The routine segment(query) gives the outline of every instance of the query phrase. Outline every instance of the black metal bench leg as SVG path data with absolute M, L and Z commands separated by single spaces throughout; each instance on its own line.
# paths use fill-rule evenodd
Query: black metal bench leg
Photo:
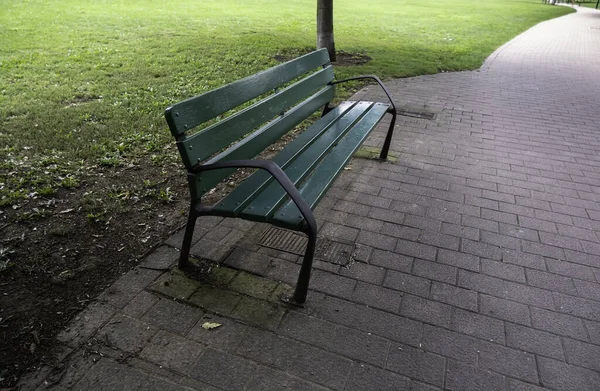
M 396 109 L 395 108 L 390 111 L 392 115 L 392 117 L 389 129 L 384 142 L 380 155 L 380 159 L 382 160 L 386 160 L 391 143 L 397 115 Z
M 317 231 L 316 226 L 308 229 L 307 233 L 309 241 L 305 253 L 297 283 L 293 298 L 293 302 L 297 304 L 303 304 L 306 300 L 314 256 L 317 238 Z
M 191 206 L 189 214 L 181 250 L 178 265 L 179 269 L 188 269 L 194 265 L 188 259 L 193 237 L 195 225 L 198 216 L 195 210 L 193 205 Z

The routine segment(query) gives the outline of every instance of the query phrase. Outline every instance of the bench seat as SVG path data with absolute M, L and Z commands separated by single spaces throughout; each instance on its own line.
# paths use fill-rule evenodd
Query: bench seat
M 165 116 L 187 171 L 191 203 L 179 260 L 179 268 L 194 270 L 195 266 L 188 258 L 197 218 L 209 215 L 237 218 L 267 223 L 305 233 L 309 239 L 292 301 L 299 305 L 305 302 L 316 245 L 318 226 L 312 211 L 342 171 L 353 155 L 387 113 L 392 116 L 380 155 L 381 161 L 386 159 L 392 138 L 397 112 L 389 91 L 377 77 L 370 75 L 334 81 L 334 73 L 326 49 L 321 49 L 216 89 L 178 103 L 166 109 Z M 359 101 L 342 103 L 331 107 L 336 84 L 359 79 L 370 79 L 376 81 L 388 97 L 389 103 Z M 257 170 L 236 186 L 231 193 L 213 205 L 203 203 L 203 196 L 240 168 Z M 320 118 L 298 135 L 271 159 L 265 160 L 256 157 L 314 114 L 321 114 Z
M 343 102 L 303 132 L 272 159 L 299 190 L 302 197 L 311 209 L 315 207 L 335 179 L 343 170 L 348 161 L 389 110 L 390 104 L 367 102 Z M 248 220 L 268 223 L 285 228 L 301 231 L 305 228 L 306 222 L 297 207 L 282 187 L 266 171 L 258 171 L 245 180 L 225 198 L 213 207 L 212 212 L 216 215 L 227 217 L 237 217 Z

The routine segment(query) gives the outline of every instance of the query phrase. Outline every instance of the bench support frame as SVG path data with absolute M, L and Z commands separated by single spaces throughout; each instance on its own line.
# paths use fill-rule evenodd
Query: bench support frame
M 218 169 L 235 168 L 253 168 L 265 170 L 281 185 L 298 208 L 303 217 L 306 224 L 303 232 L 308 236 L 308 242 L 292 301 L 297 304 L 303 304 L 306 300 L 316 245 L 318 227 L 313 213 L 294 185 L 280 167 L 270 160 L 234 160 L 204 165 L 196 165 L 189 174 L 192 181 L 196 173 Z M 196 271 L 196 266 L 188 260 L 196 221 L 200 216 L 213 215 L 211 206 L 203 205 L 200 201 L 192 201 L 188 218 L 178 265 L 180 269 L 188 271 Z

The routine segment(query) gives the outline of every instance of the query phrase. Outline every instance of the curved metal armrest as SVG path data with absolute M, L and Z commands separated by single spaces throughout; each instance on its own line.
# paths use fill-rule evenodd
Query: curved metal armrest
M 389 100 L 392 107 L 393 112 L 395 113 L 396 111 L 396 107 L 391 95 L 388 89 L 378 77 L 374 75 L 360 75 L 362 76 L 358 76 L 336 81 L 329 82 L 328 84 L 333 85 L 338 84 L 349 81 L 365 79 L 371 79 L 376 81 L 383 90 L 387 96 Z
M 273 161 L 267 160 L 249 159 L 251 160 L 232 160 L 203 165 L 198 165 L 192 168 L 191 172 L 196 173 L 218 169 L 233 168 L 255 168 L 264 170 L 271 174 L 283 188 L 297 206 L 309 227 L 316 229 L 316 221 L 310 208 L 297 189 L 281 168 Z

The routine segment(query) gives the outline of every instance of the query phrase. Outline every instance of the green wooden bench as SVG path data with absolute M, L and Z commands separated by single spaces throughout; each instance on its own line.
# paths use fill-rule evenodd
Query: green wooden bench
M 380 154 L 382 161 L 387 157 L 396 118 L 396 109 L 389 92 L 377 77 L 369 75 L 334 81 L 334 73 L 326 50 L 322 49 L 311 53 L 174 105 L 166 109 L 165 116 L 187 170 L 191 197 L 191 205 L 178 265 L 183 270 L 195 268 L 188 258 L 196 219 L 201 216 L 212 215 L 238 218 L 265 223 L 305 233 L 308 237 L 308 243 L 292 301 L 300 304 L 305 303 L 317 238 L 317 225 L 312 211 L 357 150 L 387 112 L 392 115 L 390 126 Z M 344 102 L 334 107 L 329 104 L 334 97 L 336 83 L 360 79 L 373 79 L 381 86 L 389 99 L 389 103 L 363 102 Z M 222 200 L 211 206 L 202 203 L 202 196 L 239 168 L 258 169 Z M 300 134 L 271 160 L 260 160 L 255 157 L 316 111 L 320 112 L 322 117 Z M 233 114 L 215 123 L 214 119 L 237 108 Z M 198 132 L 193 129 L 212 120 L 210 124 Z M 261 98 L 251 105 L 243 104 Z

